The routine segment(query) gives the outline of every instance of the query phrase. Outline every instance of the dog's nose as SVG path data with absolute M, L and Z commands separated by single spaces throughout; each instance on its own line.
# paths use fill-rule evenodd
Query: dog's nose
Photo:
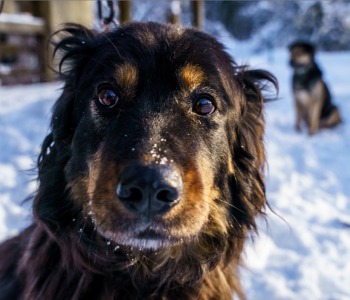
M 119 199 L 127 209 L 134 213 L 144 215 L 149 218 L 155 215 L 161 215 L 166 213 L 174 206 L 178 203 L 182 190 L 183 185 L 181 177 L 179 173 L 173 169 L 167 166 L 152 166 L 133 165 L 127 167 L 121 174 L 117 190 L 117 194 Z

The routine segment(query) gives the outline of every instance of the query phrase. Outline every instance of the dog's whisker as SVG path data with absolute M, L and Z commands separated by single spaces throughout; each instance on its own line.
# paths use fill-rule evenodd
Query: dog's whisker
M 141 256 L 143 257 L 151 262 L 156 265 L 158 266 L 160 265 L 150 259 L 145 255 Z
M 59 218 L 72 210 L 75 209 L 74 207 L 72 208 L 67 209 L 60 214 L 61 215 L 56 216 L 56 218 Z M 62 208 L 60 208 L 54 211 L 49 215 L 50 217 L 54 216 L 57 212 L 61 211 Z
M 220 201 L 226 204 L 227 205 L 228 205 L 234 208 L 244 214 L 245 214 L 247 213 L 243 211 L 237 207 L 232 204 L 227 202 L 227 201 L 217 198 L 215 198 L 215 200 Z M 208 188 L 203 188 L 201 189 L 202 191 L 209 190 L 210 192 L 210 189 Z
M 239 227 L 242 229 L 242 226 L 241 225 L 236 218 L 231 212 L 230 214 L 234 219 Z
M 119 56 L 120 57 L 121 57 L 120 53 L 118 49 L 115 45 L 104 33 L 100 32 L 100 34 L 106 38 L 113 46 L 114 48 L 117 52 Z
M 246 214 L 246 213 L 235 206 L 223 200 L 216 198 L 215 200 L 221 201 L 222 202 L 236 209 L 244 214 Z

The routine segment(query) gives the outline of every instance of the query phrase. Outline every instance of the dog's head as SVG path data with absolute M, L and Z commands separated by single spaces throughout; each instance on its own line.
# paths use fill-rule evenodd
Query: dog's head
M 309 43 L 305 42 L 301 42 L 297 41 L 299 42 L 295 42 L 289 46 L 290 56 L 290 65 L 294 68 L 300 68 L 312 66 L 314 63 L 314 58 L 315 50 L 314 46 Z
M 241 251 L 247 231 L 255 228 L 254 218 L 261 213 L 266 203 L 263 176 L 264 156 L 263 137 L 264 127 L 261 112 L 263 103 L 262 88 L 269 83 L 277 84 L 272 74 L 260 70 L 250 71 L 236 65 L 215 39 L 197 30 L 152 23 L 131 23 L 106 34 L 93 32 L 74 24 L 63 30 L 67 35 L 56 44 L 56 51 L 62 51 L 60 74 L 65 81 L 64 93 L 53 108 L 52 131 L 44 142 L 39 162 L 40 189 L 35 203 L 35 214 L 53 230 L 73 228 L 82 234 L 93 228 L 100 239 L 115 249 L 126 247 L 141 248 L 146 251 L 153 249 L 172 249 L 173 256 L 177 248 L 202 256 L 203 260 Z

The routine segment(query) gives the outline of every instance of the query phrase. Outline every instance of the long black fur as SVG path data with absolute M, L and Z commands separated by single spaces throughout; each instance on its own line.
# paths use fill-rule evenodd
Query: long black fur
M 63 35 L 58 42 L 54 42 L 55 52 L 62 52 L 58 74 L 65 83 L 64 90 L 53 109 L 50 134 L 45 138 L 38 160 L 39 188 L 33 203 L 35 223 L 19 235 L 3 243 L 0 247 L 0 294 L 2 300 L 119 299 L 231 299 L 233 291 L 244 298 L 239 282 L 238 268 L 245 240 L 249 232 L 256 230 L 255 218 L 263 214 L 266 202 L 263 174 L 265 159 L 263 140 L 264 127 L 262 111 L 264 102 L 263 91 L 269 83 L 277 87 L 277 80 L 269 73 L 262 70 L 249 70 L 236 64 L 224 51 L 224 47 L 213 38 L 194 29 L 181 29 L 181 35 L 176 35 L 178 28 L 167 25 L 133 23 L 121 26 L 111 33 L 97 33 L 77 24 L 67 24 L 66 28 L 56 34 Z M 101 143 L 106 141 L 104 135 L 112 121 L 107 121 L 97 130 L 88 121 L 85 99 L 91 99 L 94 84 L 113 73 L 118 62 L 125 60 L 137 61 L 141 72 L 159 70 L 158 78 L 171 77 L 164 89 L 174 89 L 174 79 L 167 73 L 182 64 L 184 60 L 201 66 L 213 77 L 212 83 L 227 110 L 227 123 L 222 124 L 220 120 L 209 122 L 205 119 L 193 129 L 180 116 L 176 119 L 173 136 L 183 137 L 174 155 L 180 162 L 199 151 L 211 152 L 213 159 L 212 167 L 215 174 L 215 185 L 220 188 L 221 196 L 229 205 L 216 200 L 214 204 L 220 209 L 224 207 L 227 213 L 214 215 L 212 228 L 210 224 L 198 234 L 198 239 L 188 242 L 178 253 L 165 249 L 156 252 L 134 253 L 133 260 L 126 249 L 114 250 L 114 244 L 106 245 L 106 239 L 98 235 L 95 227 L 86 216 L 83 207 L 73 199 L 68 184 L 86 171 L 86 159 L 91 156 Z M 125 161 L 134 155 L 128 151 L 133 145 L 122 141 L 117 148 L 114 140 L 109 142 Z M 146 130 L 133 121 L 145 117 L 135 114 L 130 121 L 130 135 L 142 134 Z M 186 130 L 197 132 L 199 138 L 187 137 Z M 228 174 L 228 156 L 232 161 L 233 174 Z M 218 135 L 219 128 L 224 128 L 226 136 Z M 162 61 L 169 53 L 173 53 L 170 60 Z M 226 228 L 218 227 L 221 221 L 228 224 Z M 147 89 L 146 77 L 141 88 Z M 154 111 L 163 111 L 163 107 L 157 106 Z M 206 137 L 207 144 L 201 140 L 199 136 Z M 151 35 L 153 43 L 146 46 Z M 148 60 L 152 56 L 159 60 Z

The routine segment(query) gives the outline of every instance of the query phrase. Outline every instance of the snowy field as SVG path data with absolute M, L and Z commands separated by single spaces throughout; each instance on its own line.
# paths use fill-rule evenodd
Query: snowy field
M 269 212 L 267 222 L 260 220 L 260 236 L 255 239 L 255 244 L 247 246 L 246 257 L 247 269 L 242 271 L 248 298 L 252 300 L 271 299 L 280 300 L 284 299 L 297 300 L 308 299 L 341 300 L 350 299 L 350 226 L 350 209 L 350 53 L 320 53 L 317 58 L 333 96 L 335 104 L 339 107 L 344 124 L 332 130 L 321 130 L 314 136 L 310 137 L 306 132 L 306 127 L 301 134 L 294 131 L 295 118 L 291 87 L 291 70 L 287 67 L 288 55 L 285 50 L 249 58 L 250 64 L 255 67 L 268 69 L 277 76 L 280 86 L 280 96 L 278 101 L 266 104 L 266 142 L 268 161 L 268 168 L 266 173 L 267 195 L 270 205 L 277 215 Z
M 269 103 L 266 107 L 266 143 L 269 167 L 266 173 L 268 199 L 272 208 L 278 215 L 268 212 L 267 222 L 260 220 L 260 236 L 255 238 L 255 244 L 249 243 L 246 250 L 246 268 L 242 270 L 243 283 L 249 300 L 279 300 L 350 299 L 350 228 L 343 224 L 350 224 L 350 59 L 350 53 L 321 53 L 317 57 L 334 98 L 334 102 L 339 106 L 344 124 L 333 130 L 323 130 L 313 137 L 309 137 L 306 132 L 298 133 L 294 132 L 294 110 L 290 86 L 291 72 L 287 64 L 288 58 L 286 49 L 257 55 L 248 55 L 244 48 L 231 43 L 227 43 L 229 51 L 241 63 L 249 62 L 253 67 L 267 69 L 277 76 L 280 84 L 280 96 L 278 101 Z M 16 234 L 31 222 L 31 204 L 22 202 L 36 187 L 34 172 L 27 170 L 34 167 L 43 138 L 47 134 L 51 107 L 59 95 L 60 83 L 28 86 L 0 87 L 0 241 Z

